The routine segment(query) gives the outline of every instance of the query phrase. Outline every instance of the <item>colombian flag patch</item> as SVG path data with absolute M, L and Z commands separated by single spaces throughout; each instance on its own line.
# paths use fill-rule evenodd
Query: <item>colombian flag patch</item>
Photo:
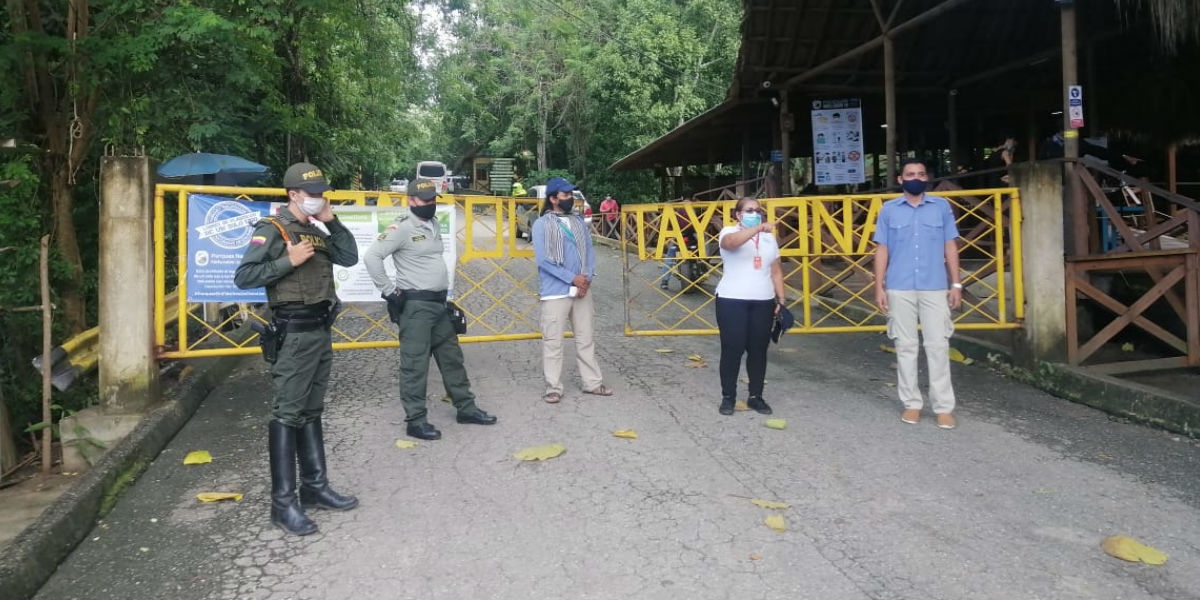
M 264 245 L 266 242 L 266 236 L 253 236 L 249 243 L 252 245 Z

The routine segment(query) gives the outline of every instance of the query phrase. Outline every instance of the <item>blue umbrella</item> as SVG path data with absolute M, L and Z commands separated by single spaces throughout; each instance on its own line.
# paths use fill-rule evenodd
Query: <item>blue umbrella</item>
M 206 153 L 190 153 L 173 158 L 160 165 L 157 171 L 160 177 L 171 183 L 186 183 L 206 185 L 247 185 L 268 176 L 268 167 L 237 156 Z

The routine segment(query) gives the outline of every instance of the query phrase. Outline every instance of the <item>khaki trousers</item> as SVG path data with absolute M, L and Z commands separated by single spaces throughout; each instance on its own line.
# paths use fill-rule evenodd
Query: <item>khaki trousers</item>
M 561 378 L 564 331 L 569 318 L 576 345 L 576 360 L 584 391 L 598 388 L 604 382 L 595 358 L 593 333 L 594 307 L 592 295 L 588 294 L 582 298 L 564 298 L 542 301 L 540 322 L 543 340 L 543 366 L 547 393 L 564 393 Z
M 955 398 L 951 380 L 949 358 L 949 339 L 953 333 L 954 327 L 945 290 L 927 291 L 887 290 L 889 308 L 887 329 L 888 335 L 895 343 L 898 367 L 898 394 L 906 409 L 922 409 L 923 401 L 918 382 L 918 359 L 920 344 L 918 329 L 919 323 L 925 352 L 929 381 L 929 399 L 935 414 L 951 413 L 955 407 Z

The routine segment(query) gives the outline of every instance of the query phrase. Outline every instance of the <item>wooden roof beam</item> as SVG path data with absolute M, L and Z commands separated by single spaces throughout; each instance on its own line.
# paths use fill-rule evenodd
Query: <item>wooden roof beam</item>
M 781 85 L 783 89 L 789 89 L 830 69 L 837 66 L 850 59 L 871 51 L 882 46 L 885 38 L 889 36 L 894 37 L 928 22 L 948 11 L 973 1 L 974 0 L 944 0 L 942 3 L 890 29 L 887 36 L 881 35 L 839 56 L 829 60 L 785 81 Z

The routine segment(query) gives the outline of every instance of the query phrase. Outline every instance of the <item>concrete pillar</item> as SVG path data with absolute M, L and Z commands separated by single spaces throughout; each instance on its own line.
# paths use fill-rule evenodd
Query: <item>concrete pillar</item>
M 153 259 L 152 242 L 153 190 L 150 164 L 146 157 L 105 157 L 101 166 L 100 288 L 99 301 L 100 348 L 99 379 L 101 406 L 111 413 L 142 413 L 157 397 L 157 366 L 153 351 Z
M 83 471 L 136 426 L 145 412 L 158 398 L 157 366 L 153 351 L 153 319 L 152 182 L 150 163 L 146 157 L 103 157 L 101 165 L 99 292 L 99 406 L 82 411 L 64 419 L 62 426 L 64 470 Z
M 1023 278 L 1026 307 L 1024 326 L 1014 338 L 1013 358 L 1018 364 L 1031 365 L 1036 361 L 1061 362 L 1066 357 L 1066 313 L 1064 247 L 1064 220 L 1062 170 L 1058 164 L 1034 163 L 1012 164 L 1011 174 L 1020 192 L 1022 212 L 1021 234 L 1024 260 Z

